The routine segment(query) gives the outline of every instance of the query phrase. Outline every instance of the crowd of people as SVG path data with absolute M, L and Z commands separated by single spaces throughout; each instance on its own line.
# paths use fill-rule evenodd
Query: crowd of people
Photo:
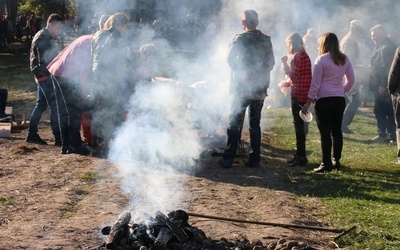
M 48 106 L 55 145 L 61 146 L 61 154 L 76 153 L 85 155 L 91 152 L 106 152 L 113 137 L 113 131 L 123 122 L 126 112 L 123 107 L 135 90 L 134 86 L 138 81 L 151 78 L 154 68 L 145 66 L 157 52 L 158 48 L 154 44 L 141 46 L 123 38 L 129 25 L 129 16 L 119 12 L 109 16 L 103 15 L 100 19 L 97 30 L 91 34 L 80 36 L 60 52 L 53 39 L 62 31 L 65 21 L 57 14 L 50 15 L 44 28 L 37 32 L 32 40 L 30 56 L 30 67 L 38 87 L 37 103 L 32 113 L 26 141 L 31 143 L 48 144 L 38 135 L 38 125 L 42 114 Z M 354 133 L 349 127 L 362 101 L 362 89 L 370 88 L 375 97 L 374 111 L 377 122 L 377 136 L 371 140 L 376 142 L 400 140 L 396 127 L 398 84 L 398 64 L 392 67 L 391 88 L 388 92 L 388 76 L 397 45 L 390 39 L 382 25 L 376 25 L 370 29 L 371 40 L 377 45 L 369 50 L 364 39 L 367 32 L 360 20 L 354 20 L 350 23 L 348 35 L 339 40 L 335 33 L 325 33 L 317 38 L 314 28 L 310 28 L 304 36 L 297 32 L 290 33 L 285 40 L 288 53 L 280 58 L 282 73 L 287 76 L 279 85 L 282 90 L 291 88 L 291 107 L 294 125 L 296 148 L 295 156 L 287 161 L 289 166 L 304 166 L 308 163 L 306 147 L 306 138 L 308 131 L 308 123 L 301 118 L 302 114 L 307 114 L 312 103 L 315 103 L 315 116 L 321 138 L 322 164 L 313 171 L 324 172 L 339 169 L 343 145 L 343 133 Z M 271 37 L 258 30 L 258 13 L 253 10 L 246 10 L 243 14 L 242 23 L 244 32 L 236 35 L 227 48 L 227 61 L 232 73 L 230 93 L 233 97 L 227 132 L 227 146 L 219 163 L 224 167 L 231 168 L 240 143 L 244 118 L 248 107 L 249 119 L 250 145 L 246 165 L 253 168 L 261 167 L 261 130 L 260 125 L 261 113 L 269 86 L 271 72 L 275 65 L 275 60 Z M 80 131 L 81 127 L 88 146 L 82 144 Z M 369 77 L 365 77 L 367 68 L 370 69 Z
M 291 106 L 295 131 L 296 147 L 296 152 L 293 158 L 287 161 L 288 166 L 305 166 L 308 161 L 306 153 L 306 138 L 308 130 L 308 125 L 301 116 L 307 114 L 312 103 L 315 103 L 315 113 L 317 126 L 320 133 L 322 157 L 320 167 L 314 168 L 314 172 L 329 172 L 335 169 L 340 169 L 343 145 L 343 133 L 354 133 L 349 127 L 361 103 L 360 96 L 362 88 L 367 88 L 374 93 L 374 112 L 377 123 L 377 136 L 370 140 L 374 142 L 397 141 L 399 151 L 397 163 L 400 163 L 400 127 L 399 108 L 398 110 L 400 85 L 399 54 L 394 58 L 397 45 L 390 39 L 382 25 L 376 25 L 370 29 L 371 40 L 376 44 L 374 50 L 369 50 L 364 40 L 366 31 L 362 23 L 358 20 L 353 20 L 350 24 L 348 35 L 339 40 L 335 33 L 324 33 L 317 39 L 314 34 L 314 29 L 310 28 L 303 37 L 297 32 L 291 33 L 286 39 L 288 54 L 281 57 L 281 68 L 286 76 L 286 80 L 282 80 L 278 85 L 282 93 L 286 93 L 286 88 L 291 87 Z M 258 14 L 252 10 L 246 10 L 243 15 L 242 21 L 244 32 L 236 36 L 229 46 L 227 59 L 232 72 L 231 90 L 234 98 L 227 133 L 228 137 L 227 146 L 219 163 L 224 167 L 231 168 L 240 141 L 240 137 L 247 106 L 249 109 L 250 145 L 246 165 L 255 168 L 260 168 L 260 114 L 262 106 L 269 84 L 269 73 L 274 65 L 272 47 L 269 36 L 256 29 L 258 22 Z M 254 65 L 262 66 L 261 70 Z M 388 87 L 388 74 L 390 77 Z

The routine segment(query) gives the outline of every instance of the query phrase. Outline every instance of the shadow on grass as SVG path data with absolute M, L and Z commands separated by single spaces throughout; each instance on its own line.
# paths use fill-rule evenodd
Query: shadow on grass
M 325 174 L 320 174 L 308 173 L 297 176 L 297 180 L 300 185 L 294 188 L 293 190 L 296 195 L 304 196 L 309 195 L 317 197 L 336 197 L 366 200 L 381 202 L 392 204 L 400 204 L 400 198 L 392 198 L 381 196 L 383 192 L 393 192 L 398 193 L 400 185 L 400 171 L 391 171 L 364 169 L 347 168 L 346 166 L 342 166 L 341 170 Z M 374 192 L 381 195 L 374 195 Z
M 299 196 L 328 197 L 338 197 L 382 202 L 390 204 L 400 204 L 400 198 L 395 198 L 382 196 L 382 192 L 393 192 L 398 193 L 400 185 L 400 170 L 396 171 L 367 169 L 359 168 L 350 168 L 342 165 L 340 171 L 335 170 L 330 173 L 320 174 L 311 170 L 319 164 L 308 164 L 304 167 L 288 167 L 285 160 L 293 155 L 294 151 L 290 150 L 285 150 L 268 145 L 263 145 L 264 152 L 263 154 L 267 156 L 261 160 L 261 169 L 252 169 L 245 166 L 247 156 L 236 157 L 232 168 L 223 168 L 217 163 L 221 156 L 211 156 L 202 163 L 202 170 L 197 173 L 196 176 L 206 178 L 218 182 L 222 182 L 234 184 L 240 186 L 257 186 L 265 188 L 290 192 Z

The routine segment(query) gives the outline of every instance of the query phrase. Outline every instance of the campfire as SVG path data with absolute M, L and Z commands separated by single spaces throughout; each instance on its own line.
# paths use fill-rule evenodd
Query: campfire
M 102 234 L 109 236 L 103 245 L 97 248 L 98 250 L 107 249 L 125 249 L 140 250 L 155 249 L 159 250 L 166 249 L 172 249 L 176 250 L 183 249 L 239 249 L 249 250 L 253 249 L 284 250 L 311 250 L 316 249 L 309 246 L 304 242 L 300 242 L 283 239 L 270 243 L 265 247 L 261 241 L 250 242 L 245 239 L 230 243 L 227 239 L 215 240 L 208 238 L 204 232 L 196 227 L 189 225 L 189 214 L 182 210 L 175 210 L 166 215 L 159 211 L 153 217 L 145 213 L 146 219 L 139 223 L 131 223 L 131 214 L 128 212 L 121 213 L 116 222 L 111 226 L 107 226 L 102 229 Z
M 105 227 L 102 230 L 103 235 L 108 235 L 108 239 L 105 243 L 106 249 L 115 249 L 119 248 L 128 249 L 181 249 L 189 247 L 192 248 L 204 244 L 204 242 L 207 238 L 204 232 L 195 227 L 191 227 L 188 223 L 189 216 L 184 210 L 176 210 L 166 215 L 161 212 L 156 212 L 155 217 L 145 214 L 146 220 L 142 222 L 130 224 L 131 219 L 131 215 L 129 212 L 125 212 L 120 215 L 114 225 Z

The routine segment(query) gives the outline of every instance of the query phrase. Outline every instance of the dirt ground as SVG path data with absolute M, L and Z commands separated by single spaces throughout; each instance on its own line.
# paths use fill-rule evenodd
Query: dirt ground
M 101 235 L 101 229 L 113 223 L 129 202 L 129 197 L 120 190 L 120 179 L 116 175 L 116 167 L 105 159 L 72 154 L 60 155 L 60 148 L 53 146 L 47 113 L 41 124 L 39 133 L 49 144 L 44 146 L 29 144 L 24 141 L 28 131 L 24 126 L 16 127 L 10 139 L 0 138 L 0 249 L 94 249 L 105 241 L 105 237 Z M 238 158 L 232 169 L 222 169 L 217 163 L 219 157 L 206 154 L 198 163 L 201 167 L 196 175 L 175 175 L 184 185 L 186 194 L 184 207 L 191 213 L 254 221 L 325 227 L 330 227 L 314 215 L 314 211 L 320 208 L 317 199 L 312 198 L 296 199 L 290 190 L 300 188 L 293 175 L 301 175 L 306 169 L 299 168 L 289 176 L 285 163 L 285 157 L 279 151 L 268 146 L 268 134 L 264 133 L 262 169 L 251 169 L 244 166 L 245 158 Z M 261 240 L 264 246 L 281 238 L 303 241 L 317 249 L 327 249 L 326 244 L 337 234 L 311 230 L 286 228 L 216 220 L 190 216 L 189 224 L 203 230 L 209 238 L 219 240 L 223 237 L 229 241 L 244 239 L 252 241 Z M 28 114 L 32 107 L 24 107 L 27 110 L 15 109 L 16 120 L 22 120 L 22 113 Z

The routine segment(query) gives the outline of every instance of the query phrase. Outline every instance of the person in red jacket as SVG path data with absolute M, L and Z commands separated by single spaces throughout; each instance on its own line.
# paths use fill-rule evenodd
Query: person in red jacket
M 287 162 L 289 166 L 304 166 L 308 161 L 306 155 L 306 135 L 308 131 L 308 123 L 305 123 L 300 117 L 299 113 L 302 107 L 307 101 L 307 96 L 311 83 L 312 78 L 311 67 L 311 62 L 309 56 L 305 50 L 305 47 L 301 35 L 296 32 L 290 34 L 286 39 L 286 44 L 289 54 L 293 57 L 288 65 L 288 56 L 284 55 L 281 59 L 283 70 L 290 80 L 286 82 L 281 82 L 281 85 L 287 87 L 291 87 L 291 106 L 296 138 L 296 152 L 293 158 Z

